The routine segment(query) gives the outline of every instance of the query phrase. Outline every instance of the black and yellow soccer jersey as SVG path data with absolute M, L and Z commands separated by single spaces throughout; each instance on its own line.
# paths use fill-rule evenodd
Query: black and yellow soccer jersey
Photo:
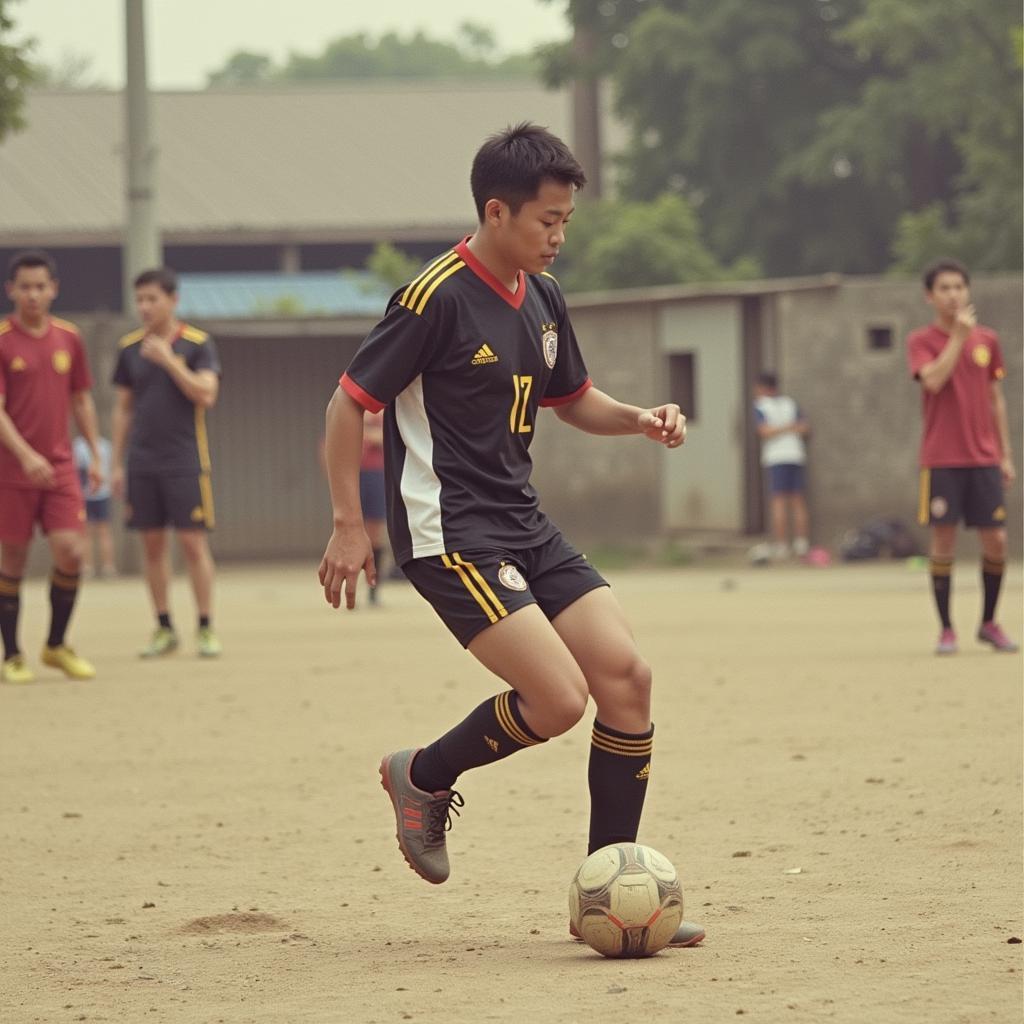
M 558 532 L 539 508 L 538 497 L 530 482 L 532 463 L 529 453 L 538 408 L 572 402 L 592 386 L 557 283 L 550 275 L 521 276 L 513 294 L 474 257 L 464 241 L 431 262 L 410 284 L 394 293 L 384 319 L 369 333 L 340 381 L 346 392 L 369 411 L 385 408 L 385 443 L 389 534 L 398 564 L 451 551 L 501 547 L 532 548 Z
M 138 329 L 122 338 L 113 378 L 114 385 L 130 388 L 133 395 L 133 414 L 127 454 L 128 471 L 147 474 L 184 475 L 210 471 L 210 462 L 204 409 L 187 398 L 164 369 L 142 356 L 139 346 L 146 332 Z M 183 323 L 172 343 L 173 353 L 193 371 L 210 370 L 219 375 L 221 371 L 214 340 L 205 332 Z

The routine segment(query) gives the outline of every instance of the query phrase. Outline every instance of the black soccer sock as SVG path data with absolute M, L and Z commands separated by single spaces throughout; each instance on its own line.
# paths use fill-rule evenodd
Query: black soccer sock
M 378 584 L 382 581 L 382 577 L 380 575 L 380 570 L 383 553 L 383 548 L 377 547 L 372 548 L 372 553 L 377 573 Z
M 613 729 L 595 720 L 593 730 L 588 773 L 591 807 L 588 854 L 608 845 L 621 842 L 635 842 L 647 789 L 653 745 L 653 726 L 643 734 L 629 734 Z
M 949 606 L 951 587 L 951 573 L 953 562 L 953 558 L 947 558 L 932 556 L 930 562 L 931 581 L 936 605 L 943 629 L 951 629 Z
M 4 661 L 20 653 L 17 641 L 17 627 L 20 610 L 20 579 L 0 574 L 0 634 L 2 638 L 4 650 Z
M 78 574 L 65 574 L 55 568 L 51 575 L 50 597 L 51 611 L 51 622 L 47 645 L 51 647 L 57 647 L 63 644 L 65 635 L 77 597 L 80 578 Z
M 159 613 L 157 617 L 159 627 L 169 629 L 173 629 L 169 613 Z
M 424 791 L 433 792 L 450 789 L 463 771 L 500 760 L 520 750 L 546 741 L 531 731 L 519 710 L 517 692 L 509 690 L 489 699 L 480 705 L 458 725 L 421 751 L 413 761 L 411 772 L 413 784 Z
M 210 628 L 211 624 L 211 619 L 209 615 L 200 615 L 198 618 L 198 628 L 203 629 Z
M 982 622 L 987 623 L 994 621 L 996 607 L 1004 573 L 1005 561 L 992 559 L 983 555 L 982 564 L 982 580 L 984 599 Z

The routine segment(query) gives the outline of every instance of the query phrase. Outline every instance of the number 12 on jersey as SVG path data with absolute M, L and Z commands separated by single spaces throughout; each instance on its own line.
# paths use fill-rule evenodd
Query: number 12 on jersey
M 513 374 L 514 397 L 510 415 L 510 430 L 514 433 L 531 433 L 532 425 L 526 422 L 529 398 L 533 383 L 533 376 Z

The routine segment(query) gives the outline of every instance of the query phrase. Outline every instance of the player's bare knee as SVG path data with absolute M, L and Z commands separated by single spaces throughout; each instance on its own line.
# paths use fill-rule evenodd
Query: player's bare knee
M 567 687 L 545 700 L 544 705 L 530 708 L 531 723 L 537 732 L 545 738 L 549 738 L 563 734 L 573 728 L 583 717 L 586 711 L 588 698 L 586 688 Z
M 1005 560 L 1007 552 L 1007 532 L 1003 529 L 983 531 L 980 539 L 984 553 L 987 557 L 998 560 Z

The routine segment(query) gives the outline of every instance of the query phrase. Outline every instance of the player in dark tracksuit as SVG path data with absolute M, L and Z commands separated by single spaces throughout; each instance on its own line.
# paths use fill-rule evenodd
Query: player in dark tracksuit
M 584 173 L 564 144 L 541 128 L 523 124 L 489 138 L 474 159 L 471 182 L 480 221 L 477 232 L 434 260 L 392 298 L 385 317 L 361 345 L 331 401 L 327 415 L 326 456 L 335 523 L 319 572 L 329 603 L 354 608 L 357 577 L 363 570 L 372 585 L 375 569 L 359 506 L 358 470 L 364 410 L 384 410 L 389 533 L 397 562 L 459 641 L 508 686 L 427 747 L 400 751 L 382 759 L 381 776 L 395 809 L 400 847 L 409 864 L 426 880 L 440 884 L 450 874 L 445 839 L 451 809 L 463 803 L 453 784 L 465 770 L 494 762 L 565 732 L 581 719 L 592 696 L 597 706 L 590 757 L 590 850 L 636 838 L 650 770 L 653 732 L 650 716 L 651 673 L 607 584 L 540 510 L 530 479 L 529 449 L 540 407 L 552 407 L 560 419 L 591 434 L 642 435 L 673 449 L 685 440 L 685 419 L 672 403 L 649 409 L 621 404 L 592 385 L 556 281 L 546 271 L 559 251 Z M 684 923 L 674 944 L 690 945 L 703 939 L 703 928 Z

